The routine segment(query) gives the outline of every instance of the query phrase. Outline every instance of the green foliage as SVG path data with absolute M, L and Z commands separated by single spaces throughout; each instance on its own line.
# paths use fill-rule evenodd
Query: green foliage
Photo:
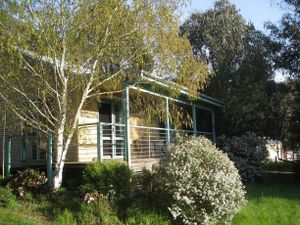
M 62 212 L 60 212 L 57 217 L 55 223 L 55 225 L 76 225 L 77 223 L 73 215 L 73 213 L 66 209 L 61 213 Z
M 101 198 L 100 198 L 90 204 L 82 204 L 82 206 L 77 216 L 79 221 L 78 223 L 83 225 L 87 224 L 92 225 L 99 225 L 97 224 L 106 225 L 122 225 L 123 223 L 119 220 L 115 209 L 113 209 L 110 203 L 110 202 L 105 199 Z
M 203 58 L 211 64 L 216 72 L 232 71 L 235 67 L 241 63 L 241 56 L 243 55 L 245 47 L 244 39 L 248 31 L 248 28 L 245 21 L 239 13 L 235 6 L 231 4 L 228 0 L 219 0 L 214 3 L 214 8 L 202 13 L 193 13 L 185 22 L 181 28 L 181 32 L 188 37 L 195 53 L 197 57 Z
M 294 164 L 294 171 L 296 174 L 297 179 L 300 180 L 300 160 L 296 160 Z
M 27 168 L 22 171 L 18 171 L 17 173 L 12 180 L 8 182 L 8 186 L 12 189 L 14 193 L 18 194 L 22 198 L 26 192 L 30 192 L 34 194 L 40 193 L 41 191 L 45 190 L 46 186 L 47 179 L 44 173 L 33 169 Z
M 288 172 L 292 172 L 294 171 L 294 167 L 293 162 L 289 162 L 279 161 L 276 162 L 272 161 L 268 161 L 264 162 L 262 167 L 263 171 L 277 171 Z
M 22 211 L 15 210 L 3 208 L 0 208 L 0 221 L 1 225 L 45 225 L 52 224 L 43 220 L 39 220 L 30 218 L 28 218 L 28 214 Z M 24 207 L 25 211 L 28 212 L 26 208 L 25 210 L 26 205 L 21 206 Z
M 172 223 L 171 219 L 164 215 L 161 215 L 154 211 L 148 210 L 144 210 L 144 211 L 138 208 L 134 208 L 134 209 L 129 210 L 125 224 L 128 225 L 171 225 Z
M 13 194 L 9 189 L 2 187 L 0 187 L 0 206 L 3 207 L 12 208 L 17 204 L 15 195 L 13 195 Z
M 261 175 L 262 167 L 262 162 L 268 157 L 268 152 L 266 146 L 266 140 L 258 137 L 250 133 L 245 134 L 239 137 L 233 137 L 231 138 L 224 136 L 219 137 L 217 143 L 218 147 L 228 154 L 228 156 L 235 164 L 243 181 L 248 182 L 254 181 L 258 177 Z
M 299 9 L 300 5 L 300 2 L 296 0 L 286 0 L 282 1 L 288 4 L 291 10 L 289 12 L 284 14 L 279 24 L 278 25 L 270 23 L 267 24 L 267 27 L 270 31 L 270 38 L 272 39 L 271 46 L 274 54 L 273 56 L 273 60 L 275 63 L 275 67 L 286 70 L 293 77 L 300 77 L 300 70 L 299 66 L 300 54 L 300 13 Z
M 228 157 L 214 146 L 211 141 L 203 137 L 194 137 L 185 140 L 183 139 L 176 144 L 172 146 L 164 158 L 160 161 L 159 166 L 155 171 L 160 174 L 160 184 L 164 191 L 169 194 L 172 198 L 171 204 L 168 208 L 174 218 L 186 224 L 229 224 L 233 217 L 245 203 L 245 192 L 237 170 Z
M 247 24 L 234 5 L 227 0 L 218 0 L 212 9 L 202 12 L 193 13 L 185 22 L 181 28 L 182 34 L 187 36 L 193 48 L 196 58 L 204 59 L 212 65 L 214 71 L 209 84 L 205 91 L 209 95 L 223 101 L 225 106 L 217 117 L 218 133 L 232 136 L 241 134 L 250 131 L 264 135 L 268 134 L 269 129 L 266 120 L 270 114 L 266 111 L 269 108 L 267 96 L 267 85 L 272 76 L 268 39 L 264 34 L 258 31 L 251 25 Z
M 2 176 L 0 179 L 0 186 L 6 186 L 8 183 L 13 177 L 12 176 L 8 176 L 4 178 Z
M 44 215 L 53 219 L 54 220 L 58 219 L 58 217 L 63 211 L 67 210 L 66 214 L 68 214 L 68 212 L 77 212 L 79 211 L 81 207 L 82 201 L 78 192 L 73 191 L 69 191 L 65 188 L 61 188 L 57 190 L 56 191 L 47 193 L 44 195 L 40 195 L 39 197 L 39 201 L 43 202 L 44 204 L 41 211 L 42 211 Z M 68 215 L 65 216 L 68 217 Z
M 23 121 L 25 125 L 45 132 L 52 131 L 57 140 L 55 148 L 57 152 L 56 163 L 63 165 L 72 139 L 76 130 L 79 118 L 79 113 L 88 99 L 96 102 L 100 98 L 110 98 L 114 94 L 119 94 L 121 83 L 126 79 L 130 80 L 132 84 L 140 82 L 140 74 L 145 71 L 163 79 L 168 75 L 168 79 L 188 88 L 190 96 L 194 97 L 198 96 L 198 91 L 203 90 L 208 78 L 208 69 L 205 61 L 195 61 L 189 41 L 185 38 L 179 37 L 178 28 L 180 20 L 178 11 L 186 0 L 158 0 L 154 1 L 136 0 L 132 1 L 114 0 L 76 0 L 65 1 L 39 0 L 35 1 L 17 0 L 11 0 L 12 5 L 2 1 L 0 5 L 0 12 L 4 19 L 1 23 L 0 30 L 0 98 L 6 102 L 10 111 Z M 55 167 L 54 188 L 59 188 L 62 182 L 62 173 L 63 167 Z M 171 89 L 175 92 L 179 93 L 177 85 L 172 85 Z
M 128 165 L 123 162 L 119 161 L 106 161 L 102 162 L 96 162 L 88 164 L 83 173 L 83 184 L 81 188 L 82 193 L 99 192 L 111 199 L 115 199 L 117 201 L 121 204 L 127 204 L 130 197 L 131 189 L 131 171 L 128 166 Z
M 299 78 L 287 83 L 287 85 L 289 90 L 282 102 L 283 108 L 282 118 L 283 122 L 282 131 L 282 138 L 284 145 L 295 152 L 300 150 L 300 78 Z

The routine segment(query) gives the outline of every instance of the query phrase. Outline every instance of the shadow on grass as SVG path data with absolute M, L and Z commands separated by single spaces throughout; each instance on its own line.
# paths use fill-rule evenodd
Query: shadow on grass
M 261 180 L 257 182 L 250 184 L 246 184 L 247 195 L 247 199 L 250 200 L 257 198 L 266 197 L 272 197 L 283 198 L 293 200 L 299 200 L 300 202 L 300 182 L 296 177 L 296 175 L 292 174 L 264 174 Z
M 300 225 L 300 183 L 294 174 L 264 174 L 261 181 L 251 184 L 246 184 L 247 196 L 248 201 L 246 205 L 235 217 L 232 223 L 234 225 Z

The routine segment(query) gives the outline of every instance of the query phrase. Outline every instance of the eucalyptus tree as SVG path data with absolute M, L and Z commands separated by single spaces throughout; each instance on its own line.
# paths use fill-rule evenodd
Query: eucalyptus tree
M 300 77 L 300 63 L 299 65 L 300 57 L 300 2 L 297 0 L 285 0 L 284 2 L 289 6 L 290 10 L 288 13 L 284 14 L 279 24 L 277 25 L 269 22 L 266 25 L 270 32 L 270 37 L 272 41 L 272 48 L 274 55 L 274 62 L 276 67 L 284 70 L 292 77 Z
M 286 88 L 287 90 L 280 104 L 282 109 L 281 118 L 283 125 L 282 124 L 281 136 L 284 141 L 285 145 L 295 151 L 300 149 L 300 106 L 299 108 L 300 100 L 300 35 L 300 4 L 299 0 L 285 0 L 284 2 L 289 7 L 289 11 L 285 14 L 283 16 L 279 24 L 266 23 L 267 27 L 270 32 L 270 37 L 271 41 L 270 44 L 273 54 L 273 61 L 276 68 L 280 69 L 287 75 L 289 80 L 285 82 Z
M 52 132 L 55 136 L 55 170 L 53 182 L 53 189 L 61 187 L 66 156 L 77 125 L 80 111 L 88 99 L 122 91 L 119 87 L 122 80 L 130 79 L 133 83 L 138 81 L 137 76 L 143 69 L 163 78 L 168 74 L 170 79 L 189 88 L 191 95 L 195 96 L 197 91 L 201 90 L 206 82 L 207 70 L 205 63 L 195 60 L 188 40 L 178 36 L 179 10 L 184 1 L 164 0 L 151 1 L 143 0 L 124 1 L 116 0 L 17 0 L 1 2 L 1 11 L 8 19 L 0 21 L 0 44 L 1 50 L 0 67 L 0 96 L 24 124 L 45 133 Z
M 272 78 L 272 70 L 268 45 L 268 38 L 263 34 L 255 29 L 252 24 L 248 24 L 240 14 L 237 8 L 227 0 L 217 0 L 213 8 L 206 11 L 193 13 L 181 26 L 180 32 L 183 36 L 187 36 L 193 48 L 194 53 L 197 59 L 206 60 L 213 70 L 210 77 L 211 81 L 206 91 L 210 95 L 220 99 L 225 103 L 224 111 L 217 117 L 221 120 L 217 123 L 221 125 L 219 132 L 229 135 L 240 135 L 245 132 L 250 131 L 262 134 L 267 132 L 266 116 L 265 111 L 268 103 L 267 98 L 266 86 L 268 81 Z

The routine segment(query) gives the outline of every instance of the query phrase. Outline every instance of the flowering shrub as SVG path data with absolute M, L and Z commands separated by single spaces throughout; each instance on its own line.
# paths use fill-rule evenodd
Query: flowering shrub
M 95 192 L 86 193 L 83 198 L 84 203 L 89 204 L 93 203 L 94 202 L 99 199 L 105 199 L 106 197 L 102 194 L 95 191 Z
M 245 192 L 237 170 L 234 165 L 225 154 L 220 151 L 207 139 L 203 137 L 193 137 L 187 140 L 182 139 L 176 144 L 172 146 L 165 156 L 160 162 L 154 173 L 158 175 L 161 185 L 165 192 L 172 196 L 172 200 L 168 209 L 176 220 L 180 220 L 185 224 L 203 224 L 207 225 L 214 224 L 229 224 L 233 217 L 245 203 Z
M 44 172 L 40 172 L 36 170 L 28 168 L 22 171 L 18 171 L 17 173 L 12 180 L 8 182 L 8 187 L 12 189 L 14 193 L 21 197 L 24 197 L 25 193 L 26 192 L 30 192 L 34 194 L 39 192 L 43 190 L 47 181 L 47 177 L 46 177 Z
M 258 137 L 250 133 L 245 134 L 239 137 L 234 137 L 230 138 L 228 137 L 222 136 L 218 138 L 218 144 L 217 142 L 218 147 L 222 149 L 235 164 L 243 181 L 248 182 L 254 181 L 256 177 L 260 177 L 262 169 L 262 164 L 263 160 L 267 158 L 268 154 L 266 144 L 266 140 Z

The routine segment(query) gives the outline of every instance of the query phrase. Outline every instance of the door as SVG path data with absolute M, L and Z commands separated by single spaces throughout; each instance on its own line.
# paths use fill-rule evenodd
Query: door
M 125 135 L 125 127 L 123 121 L 123 117 L 122 104 L 118 102 L 105 102 L 100 104 L 100 111 L 99 109 L 100 115 L 101 131 L 102 139 L 103 157 L 107 159 L 110 158 L 124 158 L 125 154 L 125 143 L 124 139 Z

